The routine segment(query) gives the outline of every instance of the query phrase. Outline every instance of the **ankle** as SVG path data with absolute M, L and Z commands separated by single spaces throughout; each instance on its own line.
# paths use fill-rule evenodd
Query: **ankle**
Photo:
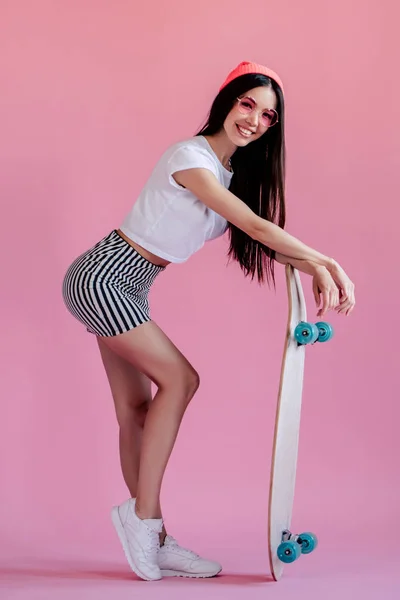
M 142 520 L 149 519 L 162 519 L 162 514 L 160 509 L 158 508 L 154 509 L 148 508 L 145 506 L 141 506 L 139 502 L 136 499 L 135 507 L 135 511 L 138 518 Z
M 159 533 L 160 541 L 160 547 L 164 545 L 165 539 L 167 535 L 167 533 L 164 525 L 163 524 L 163 528 L 160 534 Z

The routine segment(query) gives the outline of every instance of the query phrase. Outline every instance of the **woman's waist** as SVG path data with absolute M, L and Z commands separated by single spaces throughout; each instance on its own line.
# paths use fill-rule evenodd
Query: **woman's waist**
M 115 232 L 123 239 L 133 248 L 144 258 L 151 263 L 156 266 L 165 267 L 170 264 L 170 262 L 150 252 L 132 240 L 127 236 L 119 229 Z

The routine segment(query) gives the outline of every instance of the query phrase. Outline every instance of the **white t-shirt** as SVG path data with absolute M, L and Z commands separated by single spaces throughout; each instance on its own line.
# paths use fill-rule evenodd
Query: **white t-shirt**
M 227 228 L 227 221 L 204 204 L 189 191 L 178 184 L 171 175 L 177 171 L 192 168 L 206 168 L 212 171 L 221 184 L 228 188 L 233 174 L 223 167 L 206 138 L 202 136 L 197 136 L 174 144 L 160 158 L 134 205 L 120 227 L 121 231 L 132 240 L 150 252 L 170 262 L 180 263 L 185 261 L 203 246 L 205 242 L 223 235 Z

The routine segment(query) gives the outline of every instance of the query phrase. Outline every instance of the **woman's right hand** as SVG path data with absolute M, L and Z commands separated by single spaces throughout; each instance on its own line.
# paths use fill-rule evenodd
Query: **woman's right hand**
M 355 287 L 353 283 L 339 264 L 333 260 L 331 266 L 327 267 L 332 278 L 335 282 L 339 290 L 339 304 L 336 309 L 339 314 L 343 313 L 347 316 L 351 313 L 355 305 Z
M 313 268 L 314 272 L 313 277 L 313 292 L 317 308 L 318 308 L 317 317 L 320 318 L 324 316 L 324 314 L 330 310 L 337 310 L 339 305 L 339 291 L 337 285 L 327 269 L 322 266 L 313 264 Z

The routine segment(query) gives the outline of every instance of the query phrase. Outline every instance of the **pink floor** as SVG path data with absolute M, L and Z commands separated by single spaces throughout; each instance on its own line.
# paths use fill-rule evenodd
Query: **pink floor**
M 99 548 L 90 552 L 68 551 L 64 557 L 59 549 L 56 558 L 49 553 L 37 552 L 18 556 L 15 551 L 11 557 L 2 560 L 0 572 L 0 600 L 94 599 L 99 600 L 166 598 L 187 600 L 223 598 L 236 599 L 264 598 L 322 600 L 340 599 L 345 600 L 398 600 L 400 596 L 400 563 L 396 545 L 392 542 L 391 547 L 375 540 L 372 531 L 370 540 L 366 539 L 332 540 L 319 546 L 313 555 L 301 557 L 298 562 L 286 567 L 284 578 L 278 583 L 273 582 L 268 572 L 267 547 L 259 542 L 252 544 L 250 537 L 231 538 L 222 549 L 204 542 L 198 550 L 219 559 L 224 564 L 224 570 L 217 578 L 206 580 L 195 580 L 170 578 L 155 582 L 143 582 L 131 573 L 122 553 L 116 544 L 112 543 L 107 556 Z

